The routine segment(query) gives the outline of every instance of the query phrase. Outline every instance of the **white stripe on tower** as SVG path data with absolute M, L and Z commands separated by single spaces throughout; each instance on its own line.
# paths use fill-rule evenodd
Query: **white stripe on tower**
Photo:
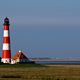
M 10 48 L 8 43 L 4 43 L 3 46 L 3 50 L 9 50 Z
M 9 31 L 8 30 L 4 30 L 4 35 L 2 36 L 7 37 L 9 36 Z
M 4 20 L 4 29 L 3 40 L 3 44 L 2 57 L 2 62 L 5 63 L 10 63 L 11 59 L 11 53 L 10 46 L 10 42 L 9 29 L 9 19 L 6 17 Z

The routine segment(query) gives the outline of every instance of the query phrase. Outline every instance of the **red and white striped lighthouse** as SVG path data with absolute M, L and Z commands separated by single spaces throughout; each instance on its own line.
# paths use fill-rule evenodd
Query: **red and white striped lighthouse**
M 9 25 L 9 19 L 6 17 L 4 20 L 4 29 L 3 38 L 3 42 L 2 55 L 2 60 L 0 60 L 4 63 L 10 63 L 11 61 L 11 55 L 10 42 L 10 36 L 9 27 L 10 23 Z

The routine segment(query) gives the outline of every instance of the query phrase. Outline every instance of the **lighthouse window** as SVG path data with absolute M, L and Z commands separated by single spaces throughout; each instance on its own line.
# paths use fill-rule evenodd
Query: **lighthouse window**
M 7 64 L 7 59 L 6 62 Z

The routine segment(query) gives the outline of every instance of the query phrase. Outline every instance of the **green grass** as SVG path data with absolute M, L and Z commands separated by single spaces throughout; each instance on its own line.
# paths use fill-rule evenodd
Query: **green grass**
M 4 65 L 0 65 L 0 80 L 80 80 L 80 65 L 56 65 L 48 67 L 43 66 L 45 65 L 30 64 L 24 64 L 10 65 L 6 64 Z
M 10 68 L 20 68 L 33 67 L 44 67 L 44 65 L 38 64 L 0 64 L 0 68 L 7 68 L 5 67 Z

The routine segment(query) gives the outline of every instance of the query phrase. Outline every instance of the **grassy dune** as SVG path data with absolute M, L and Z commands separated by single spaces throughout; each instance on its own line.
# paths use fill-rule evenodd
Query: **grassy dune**
M 80 80 L 80 65 L 45 65 L 47 66 L 32 64 L 20 64 L 16 65 L 0 65 L 0 80 Z

